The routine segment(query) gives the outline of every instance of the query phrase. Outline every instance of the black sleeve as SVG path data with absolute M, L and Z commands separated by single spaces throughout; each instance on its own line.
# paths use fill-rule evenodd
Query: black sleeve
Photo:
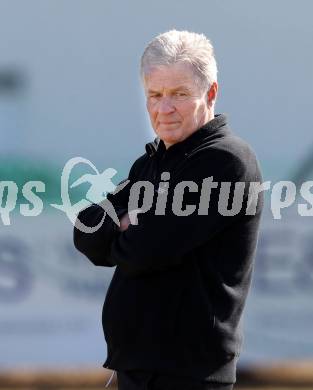
M 111 267 L 116 265 L 108 260 L 108 255 L 110 252 L 110 247 L 112 242 L 120 233 L 118 226 L 107 214 L 104 216 L 105 211 L 101 204 L 93 204 L 79 212 L 76 223 L 74 227 L 73 236 L 74 246 L 90 260 L 94 265 Z M 118 184 L 122 184 L 125 180 L 129 180 L 129 182 L 119 193 L 108 193 L 107 198 L 111 203 L 117 215 L 118 219 L 127 211 L 128 206 L 129 190 L 134 179 L 135 175 L 135 167 L 138 160 L 131 167 L 128 178 Z M 91 228 L 92 228 L 98 225 L 103 220 L 98 229 L 91 233 L 85 232 L 84 229 L 79 228 L 79 223 Z
M 74 246 L 90 260 L 94 265 L 101 266 L 114 266 L 114 264 L 110 263 L 107 259 L 110 247 L 110 244 L 117 233 L 117 229 L 115 224 L 110 217 L 106 215 L 99 229 L 92 233 L 87 233 L 77 226 L 77 220 L 74 229 L 73 237 L 74 241 Z M 81 211 L 78 215 L 77 219 L 86 226 L 91 227 L 98 225 L 104 216 L 104 209 L 97 204 L 92 204 L 92 205 Z
M 184 257 L 188 252 L 210 240 L 217 233 L 234 222 L 242 216 L 242 211 L 234 216 L 223 216 L 218 210 L 219 188 L 212 189 L 211 193 L 207 215 L 198 215 L 197 210 L 188 216 L 176 216 L 171 207 L 167 207 L 165 215 L 155 215 L 154 209 L 138 216 L 138 225 L 129 225 L 127 230 L 114 237 L 110 250 L 109 261 L 119 267 L 127 276 L 136 276 L 147 273 L 163 270 L 181 263 Z M 199 204 L 202 180 L 212 175 L 215 182 L 231 182 L 233 187 L 235 182 L 245 182 L 244 200 L 247 198 L 247 183 L 255 180 L 255 165 L 249 166 L 235 156 L 227 154 L 227 159 L 225 155 L 212 166 L 212 161 L 199 160 L 191 162 L 188 167 L 175 180 L 168 192 L 168 201 L 171 206 L 174 185 L 183 180 L 193 180 L 198 186 L 199 192 L 184 192 L 184 204 Z

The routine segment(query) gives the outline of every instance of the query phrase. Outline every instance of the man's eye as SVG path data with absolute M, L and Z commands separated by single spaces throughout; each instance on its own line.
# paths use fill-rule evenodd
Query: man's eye
M 177 92 L 173 95 L 181 97 L 186 96 L 188 95 L 184 92 Z

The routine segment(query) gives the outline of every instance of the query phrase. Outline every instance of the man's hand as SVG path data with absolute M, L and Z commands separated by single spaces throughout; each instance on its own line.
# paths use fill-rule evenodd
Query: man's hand
M 130 211 L 130 212 L 123 215 L 120 219 L 120 225 L 119 229 L 120 231 L 124 231 L 128 229 L 129 224 L 136 225 L 138 224 L 138 220 L 137 215 L 140 211 L 141 213 L 141 209 L 137 209 Z
M 127 213 L 123 215 L 120 220 L 120 225 L 119 230 L 122 231 L 128 230 L 127 229 L 128 227 L 131 221 L 130 222 L 129 214 Z

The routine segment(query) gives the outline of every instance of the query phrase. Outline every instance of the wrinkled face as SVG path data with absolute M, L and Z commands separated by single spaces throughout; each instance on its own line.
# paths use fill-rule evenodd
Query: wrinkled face
M 208 91 L 203 92 L 195 81 L 195 76 L 190 66 L 185 63 L 177 63 L 173 65 L 154 67 L 145 76 L 144 82 L 147 101 L 147 108 L 153 129 L 159 138 L 163 140 L 167 148 L 176 143 L 181 142 L 202 126 L 212 118 L 212 105 L 210 104 Z

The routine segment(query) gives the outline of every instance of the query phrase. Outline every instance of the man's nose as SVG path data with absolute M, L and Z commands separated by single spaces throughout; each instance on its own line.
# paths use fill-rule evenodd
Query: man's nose
M 170 113 L 174 111 L 175 109 L 175 105 L 174 107 L 171 97 L 165 96 L 164 96 L 160 99 L 158 106 L 158 110 L 159 112 L 164 114 L 165 113 Z

